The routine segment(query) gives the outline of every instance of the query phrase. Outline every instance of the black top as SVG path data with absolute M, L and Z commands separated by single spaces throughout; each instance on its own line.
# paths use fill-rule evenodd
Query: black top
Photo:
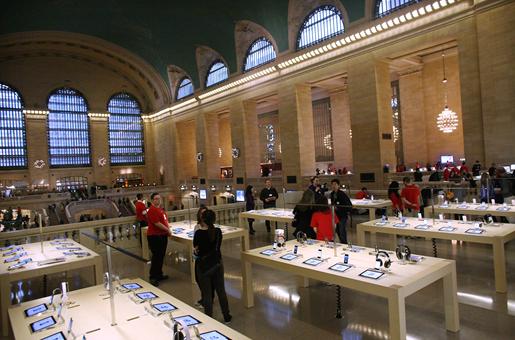
M 352 209 L 352 203 L 351 201 L 344 191 L 340 190 L 336 191 L 338 192 L 331 191 L 330 196 L 332 205 L 336 205 L 335 212 L 336 210 L 336 215 L 341 219 L 349 213 Z
M 219 259 L 221 258 L 221 252 L 220 250 L 223 236 L 220 228 L 215 228 L 215 237 L 214 241 L 210 241 L 208 231 L 209 230 L 199 229 L 195 232 L 193 240 L 193 245 L 196 249 L 198 246 L 198 250 L 196 254 L 199 258 L 212 257 Z
M 277 190 L 273 187 L 269 189 L 265 187 L 266 188 L 263 188 L 260 194 L 260 198 L 263 202 L 263 207 L 265 208 L 276 207 L 276 200 L 269 202 L 265 202 L 265 199 L 271 197 L 275 197 L 277 200 L 278 196 Z
M 252 193 L 253 192 L 248 192 L 250 193 L 246 193 L 245 195 L 246 211 L 253 210 L 255 209 L 255 202 L 254 197 Z
M 316 234 L 310 225 L 313 212 L 313 208 L 306 208 L 304 207 L 300 208 L 297 206 L 293 209 L 294 219 L 292 226 L 296 229 L 294 233 L 296 235 L 297 232 L 300 231 L 304 232 L 308 238 L 316 238 Z

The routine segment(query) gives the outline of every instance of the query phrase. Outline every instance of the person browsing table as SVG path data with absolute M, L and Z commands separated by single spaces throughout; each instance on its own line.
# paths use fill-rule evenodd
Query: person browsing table
M 148 210 L 147 215 L 148 226 L 147 237 L 148 245 L 151 252 L 150 283 L 157 287 L 160 281 L 167 279 L 169 277 L 163 274 L 162 268 L 168 241 L 168 237 L 172 237 L 172 232 L 169 227 L 167 214 L 161 206 L 161 197 L 159 193 L 152 193 L 150 197 L 151 199 L 151 205 Z
M 276 207 L 276 201 L 278 197 L 278 195 L 277 191 L 273 186 L 272 188 L 272 183 L 270 179 L 265 180 L 265 188 L 263 188 L 260 194 L 260 198 L 263 202 L 263 206 L 266 210 L 268 208 L 272 208 Z M 270 221 L 266 220 L 268 221 L 265 221 L 266 227 L 268 232 L 270 232 Z

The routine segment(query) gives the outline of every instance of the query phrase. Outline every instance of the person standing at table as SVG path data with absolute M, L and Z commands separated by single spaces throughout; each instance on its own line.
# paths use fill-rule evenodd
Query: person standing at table
M 148 229 L 147 236 L 148 245 L 151 252 L 150 283 L 157 287 L 160 281 L 167 279 L 169 277 L 163 274 L 162 268 L 168 241 L 168 237 L 171 237 L 172 233 L 171 229 L 169 227 L 167 214 L 161 206 L 161 197 L 159 193 L 152 193 L 150 197 L 151 199 L 151 205 L 147 212 Z
M 253 190 L 253 186 L 249 184 L 246 188 L 245 193 L 245 204 L 246 208 L 245 211 L 255 210 L 255 202 Z M 253 225 L 254 219 L 250 218 L 248 218 L 249 232 L 250 236 L 255 234 L 255 230 L 253 229 Z
M 307 188 L 313 191 L 315 195 L 315 201 L 319 199 L 322 195 L 323 197 L 324 195 L 327 190 L 320 185 L 320 180 L 318 176 L 312 176 L 310 180 L 310 186 Z
M 224 323 L 229 323 L 232 319 L 229 308 L 224 282 L 224 270 L 221 251 L 221 247 L 223 235 L 220 228 L 214 226 L 216 215 L 212 210 L 205 210 L 201 216 L 201 227 L 195 232 L 193 240 L 194 252 L 197 257 L 198 269 L 198 282 L 202 297 L 202 303 L 205 313 L 212 318 L 213 312 L 213 306 L 214 292 L 216 292 L 224 318 Z
M 420 197 L 421 193 L 419 187 L 416 185 L 411 183 L 411 177 L 404 177 L 403 182 L 405 187 L 401 191 L 401 197 L 405 210 L 406 215 L 411 216 L 417 216 L 420 209 Z
M 263 188 L 260 194 L 260 199 L 263 203 L 263 207 L 266 209 L 268 208 L 272 208 L 276 207 L 276 201 L 278 197 L 278 193 L 276 189 L 272 187 L 272 183 L 270 179 L 265 180 L 265 188 Z M 271 231 L 270 225 L 270 221 L 266 220 L 268 221 L 265 221 L 267 232 Z
M 335 212 L 337 216 L 339 221 L 336 225 L 336 232 L 339 238 L 341 243 L 347 244 L 347 240 L 346 225 L 348 218 L 349 213 L 352 211 L 352 203 L 351 201 L 344 191 L 340 189 L 340 181 L 336 178 L 331 181 L 331 186 L 332 190 L 330 194 L 331 204 L 335 206 Z
M 296 229 L 292 234 L 296 237 L 299 232 L 305 233 L 307 238 L 316 239 L 316 234 L 311 227 L 311 220 L 313 213 L 314 209 L 313 205 L 315 202 L 315 193 L 309 189 L 304 191 L 301 199 L 293 209 L 294 219 L 292 222 L 292 226 Z
M 472 175 L 475 176 L 480 176 L 481 169 L 481 165 L 479 161 L 480 160 L 476 160 L 472 167 Z
M 135 203 L 136 213 L 136 219 L 140 228 L 142 228 L 148 225 L 146 217 L 147 212 L 147 208 L 143 200 L 143 194 L 139 193 L 137 195 L 137 199 Z
M 311 226 L 315 232 L 317 240 L 328 241 L 334 241 L 333 224 L 333 219 L 331 211 L 329 207 L 327 198 L 323 195 L 319 200 L 315 202 L 316 207 L 317 211 L 312 215 Z M 334 222 L 336 225 L 340 222 L 337 214 L 334 214 Z

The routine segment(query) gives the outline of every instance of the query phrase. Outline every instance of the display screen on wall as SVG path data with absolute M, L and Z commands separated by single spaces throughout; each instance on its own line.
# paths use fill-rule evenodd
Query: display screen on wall
M 200 189 L 199 192 L 199 197 L 202 201 L 203 200 L 207 199 L 207 190 L 205 189 Z
M 442 164 L 451 163 L 455 162 L 454 161 L 454 159 L 452 155 L 443 155 L 442 157 L 441 155 L 441 160 L 440 160 Z
M 239 202 L 244 202 L 245 200 L 244 194 L 244 190 L 236 190 L 236 201 Z

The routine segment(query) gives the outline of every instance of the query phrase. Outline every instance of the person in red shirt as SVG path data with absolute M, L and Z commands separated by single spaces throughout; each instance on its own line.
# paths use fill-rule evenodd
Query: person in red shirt
M 143 200 L 143 194 L 139 193 L 138 195 L 137 193 L 137 201 L 135 202 L 136 214 L 136 220 L 137 220 L 140 227 L 141 228 L 147 226 L 147 218 L 146 220 L 147 209 L 146 205 Z
M 148 245 L 151 252 L 150 283 L 155 286 L 158 286 L 160 281 L 167 279 L 169 277 L 163 274 L 162 268 L 168 241 L 168 237 L 171 237 L 172 233 L 169 227 L 167 214 L 161 207 L 161 196 L 157 193 L 152 193 L 150 197 L 151 199 L 151 205 L 147 212 L 147 220 L 148 224 L 147 237 Z
M 327 198 L 323 196 L 314 204 L 316 204 L 315 208 L 319 210 L 312 215 L 310 226 L 314 229 L 318 240 L 323 240 L 330 241 L 334 240 L 334 229 L 331 211 L 329 207 Z M 334 222 L 336 226 L 339 222 L 338 216 L 335 213 L 334 218 Z
M 356 193 L 356 198 L 359 199 L 368 199 L 370 198 L 370 194 L 367 189 L 368 188 L 364 187 L 360 191 Z
M 450 177 L 451 173 L 450 166 L 449 163 L 445 168 L 443 172 L 443 179 L 444 181 L 448 181 Z
M 420 195 L 421 193 L 419 187 L 416 185 L 411 183 L 411 179 L 408 177 L 404 177 L 403 181 L 404 183 L 404 187 L 401 192 L 401 198 L 404 206 L 407 210 L 406 215 L 417 216 L 420 209 Z
M 395 215 L 398 215 L 398 212 L 403 212 L 404 208 L 403 207 L 403 203 L 401 197 L 399 193 L 399 189 L 400 187 L 398 182 L 396 181 L 392 181 L 389 186 L 388 191 L 388 196 L 392 203 L 392 208 Z

